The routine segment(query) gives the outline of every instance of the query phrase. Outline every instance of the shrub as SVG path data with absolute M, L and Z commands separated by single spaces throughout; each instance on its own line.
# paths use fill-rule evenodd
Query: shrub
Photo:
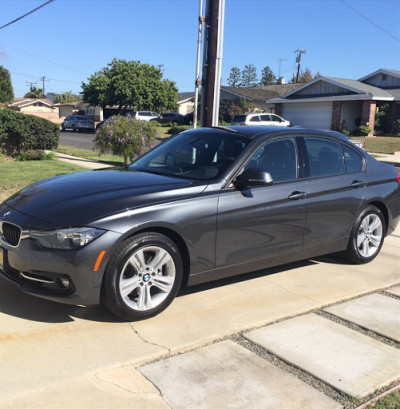
M 129 116 L 117 116 L 107 119 L 99 129 L 94 140 L 95 148 L 102 154 L 109 152 L 124 158 L 124 163 L 128 164 L 128 158 L 132 161 L 135 156 L 140 155 L 156 145 L 157 141 L 155 138 L 156 134 L 156 130 L 154 124 L 137 120 Z
M 356 130 L 355 132 L 354 132 L 356 136 L 367 136 L 371 131 L 371 129 L 366 125 L 360 125 Z
M 168 134 L 172 134 L 179 133 L 188 129 L 190 129 L 193 127 L 189 125 L 178 125 L 174 124 L 167 132 Z
M 341 134 L 342 133 L 346 136 L 350 136 L 350 131 L 348 129 L 344 128 L 341 130 Z
M 16 157 L 22 152 L 33 150 L 55 149 L 58 145 L 59 135 L 59 126 L 45 119 L 31 115 L 27 115 L 7 109 L 0 109 L 0 151 L 9 156 Z
M 17 155 L 17 159 L 21 161 L 36 160 L 45 160 L 46 158 L 46 153 L 42 150 L 29 150 L 25 152 L 25 151 L 20 152 L 18 156 Z

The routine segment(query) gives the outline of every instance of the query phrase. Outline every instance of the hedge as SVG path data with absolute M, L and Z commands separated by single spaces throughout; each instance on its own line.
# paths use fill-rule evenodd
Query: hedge
M 18 156 L 22 152 L 33 150 L 55 149 L 58 145 L 59 137 L 59 126 L 45 119 L 31 115 L 27 115 L 8 109 L 0 109 L 0 151 L 9 156 L 14 157 Z

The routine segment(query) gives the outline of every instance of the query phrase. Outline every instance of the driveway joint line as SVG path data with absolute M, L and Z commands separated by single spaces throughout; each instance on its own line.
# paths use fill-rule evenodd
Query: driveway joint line
M 400 342 L 397 341 L 376 332 L 363 326 L 353 322 L 345 319 L 327 311 L 319 310 L 315 311 L 315 313 L 320 316 L 324 318 L 353 330 L 364 335 L 368 337 L 376 340 L 397 349 L 400 349 Z

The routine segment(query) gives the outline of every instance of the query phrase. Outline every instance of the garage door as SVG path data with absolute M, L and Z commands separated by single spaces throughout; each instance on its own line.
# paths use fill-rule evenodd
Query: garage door
M 283 104 L 282 117 L 290 121 L 293 126 L 300 126 L 305 128 L 326 129 L 331 129 L 332 103 L 307 103 L 299 104 L 295 103 L 291 104 Z

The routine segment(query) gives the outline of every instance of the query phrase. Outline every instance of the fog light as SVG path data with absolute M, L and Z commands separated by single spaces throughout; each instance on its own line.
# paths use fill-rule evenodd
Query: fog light
M 69 288 L 70 284 L 70 279 L 67 277 L 62 277 L 60 280 L 61 284 L 66 288 Z

